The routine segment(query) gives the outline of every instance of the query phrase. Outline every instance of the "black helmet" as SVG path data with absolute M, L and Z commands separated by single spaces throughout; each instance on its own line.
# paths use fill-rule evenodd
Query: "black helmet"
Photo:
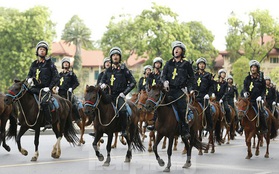
M 42 47 L 46 49 L 46 56 L 48 53 L 48 47 L 49 47 L 47 42 L 45 41 L 41 41 L 37 43 L 39 44 L 36 45 L 36 56 L 38 56 L 38 50 L 41 46 Z
M 249 62 L 249 66 L 251 69 L 251 66 L 257 66 L 259 72 L 260 68 L 260 63 L 256 60 L 252 60 Z
M 70 58 L 66 57 L 64 57 L 61 62 L 62 66 L 62 69 L 64 69 L 63 63 L 66 62 L 68 62 L 69 63 L 69 67 L 70 65 Z
M 175 41 L 171 44 L 172 48 L 172 54 L 174 57 L 174 51 L 175 47 L 180 47 L 182 50 L 182 57 L 185 57 L 186 47 L 181 41 Z
M 105 63 L 107 62 L 111 62 L 111 61 L 109 57 L 105 57 L 107 58 L 104 58 L 103 63 L 103 68 L 105 68 Z
M 118 47 L 115 47 L 111 48 L 111 49 L 109 53 L 109 55 L 111 62 L 113 62 L 112 59 L 112 55 L 115 54 L 119 54 L 120 56 L 120 61 L 121 63 L 122 52 L 120 48 Z

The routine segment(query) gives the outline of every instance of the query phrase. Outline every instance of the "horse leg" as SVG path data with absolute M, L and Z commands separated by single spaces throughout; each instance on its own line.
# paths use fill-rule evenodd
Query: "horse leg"
M 116 148 L 117 146 L 118 132 L 115 132 L 114 135 L 115 135 L 114 144 L 110 147 L 112 148 Z
M 53 147 L 53 149 L 51 155 L 53 158 L 58 159 L 60 157 L 61 153 L 61 149 L 60 145 L 62 137 L 58 137 L 56 142 Z
M 154 145 L 155 136 L 155 132 L 154 131 L 150 131 L 149 136 L 149 141 L 148 148 L 148 152 L 152 152 L 152 141 Z
M 95 131 L 96 135 L 95 133 L 95 138 L 92 144 L 93 148 L 95 151 L 96 156 L 97 156 L 99 161 L 103 161 L 104 159 L 104 157 L 100 152 L 98 148 L 97 144 L 102 136 L 102 133 L 97 133 L 99 132 Z
M 162 149 L 165 149 L 166 147 L 166 141 L 167 137 L 164 137 L 163 144 L 162 145 Z
M 21 138 L 22 136 L 29 128 L 25 126 L 21 126 L 18 134 L 16 137 L 16 140 L 19 152 L 23 155 L 26 156 L 28 155 L 28 151 L 23 148 L 22 149 L 21 142 Z
M 175 137 L 169 137 L 168 140 L 169 138 L 168 151 L 167 149 L 168 158 L 168 162 L 166 167 L 163 172 L 170 172 L 171 162 L 172 149 L 174 138 Z
M 267 158 L 269 158 L 269 151 L 270 137 L 270 130 L 265 137 L 266 141 L 266 153 L 264 157 Z M 261 141 L 262 143 L 263 141 L 263 137 Z
M 132 154 L 131 141 L 131 136 L 134 136 L 132 135 L 128 136 L 130 137 L 126 136 L 125 137 L 127 142 L 128 148 L 125 159 L 125 161 L 123 162 L 128 163 L 130 162 L 132 158 Z M 132 132 L 131 130 L 130 132 Z
M 158 154 L 157 149 L 157 147 L 163 137 L 160 133 L 157 132 L 157 133 L 154 145 L 153 146 L 153 151 L 155 154 L 156 159 L 158 162 L 160 166 L 164 166 L 165 164 L 163 160 L 162 160 Z
M 227 142 L 226 144 L 230 144 L 230 126 L 227 126 L 226 128 Z
M 245 131 L 246 144 L 247 148 L 247 154 L 246 159 L 250 159 L 253 155 L 252 156 L 251 145 L 251 140 L 254 135 L 251 133 Z
M 202 136 L 203 130 L 201 128 L 199 131 L 199 137 L 198 137 L 201 142 L 202 142 Z M 200 148 L 199 151 L 198 155 L 203 155 L 202 148 Z
M 253 143 L 252 148 L 255 148 L 256 146 L 256 142 L 255 138 L 256 140 L 256 135 L 254 135 L 253 138 Z
M 178 137 L 176 135 L 174 141 L 174 146 L 173 151 L 177 151 L 178 139 Z
M 35 153 L 33 157 L 32 156 L 31 161 L 37 161 L 39 154 L 38 149 L 39 141 L 40 131 L 40 127 L 39 126 L 35 128 L 35 137 L 34 141 L 35 149 Z
M 256 136 L 258 137 L 258 140 L 256 148 L 255 155 L 258 156 L 260 152 L 259 150 L 260 142 L 260 137 L 261 135 Z M 254 136 L 254 138 L 255 138 L 255 137 Z
M 85 140 L 84 142 L 83 137 L 85 129 L 85 122 L 83 118 L 81 119 L 83 120 L 76 123 L 80 129 L 80 134 L 81 132 L 80 139 L 78 145 L 79 146 L 81 146 L 81 144 L 85 144 Z
M 109 133 L 108 136 L 108 140 L 106 148 L 107 152 L 107 158 L 103 165 L 104 166 L 109 166 L 110 164 L 111 159 L 110 154 L 111 150 L 111 146 L 113 135 L 113 133 Z
M 212 146 L 211 153 L 215 153 L 215 147 L 213 135 L 214 134 L 213 130 L 211 131 L 210 132 L 210 139 L 209 140 Z
M 0 145 L 1 145 L 1 141 L 2 141 L 2 145 L 5 150 L 9 152 L 10 152 L 11 148 L 6 144 L 6 137 L 5 139 L 6 131 L 6 127 L 5 129 L 7 121 L 8 120 L 2 120 L 4 121 L 0 121 L 1 129 L 0 141 Z
M 186 162 L 183 167 L 184 168 L 189 168 L 191 165 L 191 159 L 192 145 L 189 145 L 186 141 L 185 143 L 184 141 L 185 147 L 187 150 L 187 158 Z

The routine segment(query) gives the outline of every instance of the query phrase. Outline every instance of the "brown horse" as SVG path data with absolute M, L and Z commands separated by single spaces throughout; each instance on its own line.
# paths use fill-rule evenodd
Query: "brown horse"
M 166 98 L 166 91 L 164 91 L 162 86 L 157 85 L 152 87 L 148 93 L 148 99 L 146 102 L 146 107 L 149 112 L 156 109 L 157 111 L 158 117 L 156 121 L 155 126 L 157 132 L 153 149 L 157 160 L 160 166 L 164 166 L 165 164 L 158 154 L 157 147 L 163 137 L 166 136 L 169 140 L 167 152 L 168 156 L 168 163 L 163 172 L 170 172 L 172 149 L 173 143 L 175 136 L 179 136 L 179 125 L 172 107 L 168 102 Z M 199 149 L 205 149 L 206 145 L 200 142 L 198 138 L 197 131 L 197 120 L 195 116 L 189 125 L 190 129 L 191 136 L 190 141 L 186 140 L 183 140 L 187 150 L 187 158 L 186 162 L 182 168 L 187 168 L 191 166 L 191 154 L 193 146 Z
M 12 102 L 18 102 L 21 114 L 19 114 L 18 118 L 21 126 L 18 134 L 16 138 L 18 149 L 22 155 L 28 155 L 28 151 L 21 147 L 21 138 L 24 133 L 30 128 L 35 131 L 35 138 L 34 142 L 35 146 L 35 153 L 31 160 L 32 161 L 37 161 L 39 154 L 38 150 L 40 131 L 40 127 L 44 126 L 45 122 L 44 116 L 40 109 L 40 104 L 36 100 L 34 96 L 30 91 L 25 81 L 17 81 L 15 80 L 14 84 L 9 88 L 8 95 L 7 93 L 4 100 L 7 105 L 14 103 Z M 63 134 L 67 141 L 75 145 L 79 138 L 76 136 L 76 132 L 73 126 L 72 121 L 71 113 L 72 105 L 70 101 L 63 98 L 57 95 L 52 95 L 57 101 L 59 105 L 59 108 L 56 108 L 52 113 L 52 128 L 56 136 L 57 141 L 53 147 L 51 156 L 54 158 L 60 158 L 61 152 L 60 144 Z
M 247 153 L 246 159 L 250 159 L 253 155 L 252 156 L 251 145 L 251 139 L 256 135 L 258 136 L 259 140 L 257 144 L 255 155 L 258 156 L 259 154 L 259 146 L 261 138 L 263 135 L 259 131 L 259 116 L 255 111 L 252 106 L 248 98 L 244 98 L 240 97 L 237 103 L 239 119 L 240 117 L 242 125 L 244 128 L 245 136 L 245 140 L 247 148 L 248 148 Z M 265 108 L 268 113 L 267 123 L 268 129 L 268 133 L 264 135 L 264 137 L 266 141 L 267 146 L 266 149 L 265 158 L 269 158 L 269 149 L 270 139 L 275 138 L 277 135 L 278 123 L 276 119 L 272 114 L 267 108 Z
M 6 143 L 6 138 L 10 139 L 10 138 L 14 137 L 14 138 L 16 137 L 17 129 L 16 117 L 14 107 L 13 105 L 8 105 L 4 103 L 4 99 L 5 95 L 2 93 L 0 93 L 0 144 L 1 146 L 1 142 L 3 147 L 6 151 L 10 152 L 11 149 L 10 148 Z M 6 126 L 8 119 L 10 122 L 10 123 L 7 135 L 6 134 Z
M 214 100 L 215 99 L 210 100 L 206 99 L 203 104 L 206 105 L 205 108 L 208 107 L 210 107 L 210 114 L 212 118 L 213 126 L 212 130 L 209 131 L 209 135 L 207 148 L 205 149 L 204 153 L 208 153 L 210 146 L 212 147 L 211 152 L 212 153 L 216 152 L 215 151 L 214 135 L 215 133 L 216 140 L 219 144 L 221 141 L 221 134 L 220 129 L 221 131 L 220 118 L 220 110 L 217 103 L 213 102 Z M 199 120 L 199 124 L 196 126 L 198 127 L 197 129 L 199 134 L 199 140 L 202 141 L 202 134 L 204 129 L 206 129 L 208 123 L 207 122 L 205 113 L 205 109 L 200 105 L 198 101 L 196 101 L 196 96 L 197 92 L 196 92 L 188 95 L 189 106 L 193 106 L 193 107 L 196 113 L 198 113 L 197 116 Z M 199 149 L 199 155 L 203 155 L 202 149 Z
M 93 143 L 93 147 L 95 151 L 96 155 L 100 161 L 104 161 L 104 156 L 100 152 L 97 146 L 97 143 L 103 135 L 104 132 L 108 135 L 108 139 L 106 148 L 107 152 L 107 156 L 106 160 L 103 165 L 108 167 L 110 164 L 111 158 L 110 156 L 113 133 L 121 131 L 121 121 L 117 114 L 111 101 L 110 100 L 110 96 L 99 88 L 101 87 L 89 86 L 87 84 L 84 97 L 85 99 L 85 103 L 84 107 L 86 115 L 94 115 L 95 138 Z M 132 115 L 129 118 L 129 123 L 127 124 L 128 130 L 128 135 L 125 137 L 128 145 L 128 150 L 127 150 L 125 162 L 130 162 L 132 157 L 132 147 L 136 148 L 140 151 L 144 151 L 144 147 L 142 143 L 141 143 L 138 125 L 139 113 L 135 105 L 131 102 L 127 100 L 126 102 L 128 103 L 132 111 Z M 95 110 L 97 114 L 94 114 Z
M 234 134 L 236 125 L 235 121 L 236 113 L 233 107 L 229 105 L 228 105 L 230 112 L 230 122 L 227 121 L 225 113 L 224 105 L 222 104 L 220 105 L 219 103 L 219 107 L 221 108 L 221 115 L 222 113 L 221 120 L 221 127 L 224 127 L 226 130 L 226 132 L 223 139 L 224 143 L 227 137 L 227 143 L 225 144 L 230 144 L 230 142 L 232 134 Z M 222 131 L 221 136 L 223 133 Z
M 140 113 L 140 126 L 142 134 L 142 142 L 144 142 L 146 127 L 144 127 L 142 126 L 143 122 L 147 123 L 147 125 L 154 124 L 151 122 L 153 122 L 152 120 L 154 116 L 154 112 L 147 112 L 146 108 L 145 107 L 148 96 L 147 92 L 145 90 L 141 90 L 138 97 L 137 108 L 139 109 Z M 151 152 L 152 152 L 152 142 L 154 145 L 155 141 L 155 131 L 153 130 L 149 132 L 149 136 L 148 151 Z M 178 140 L 178 136 L 175 136 L 174 146 L 173 150 L 176 151 L 177 149 Z M 162 145 L 162 149 L 165 149 L 166 147 L 166 141 L 167 137 L 164 137 L 163 143 Z

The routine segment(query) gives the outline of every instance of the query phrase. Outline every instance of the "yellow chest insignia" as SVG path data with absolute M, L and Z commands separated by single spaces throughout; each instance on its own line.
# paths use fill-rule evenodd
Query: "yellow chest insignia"
M 174 68 L 174 70 L 172 74 L 173 74 L 172 79 L 173 79 L 178 75 L 177 72 L 177 68 Z

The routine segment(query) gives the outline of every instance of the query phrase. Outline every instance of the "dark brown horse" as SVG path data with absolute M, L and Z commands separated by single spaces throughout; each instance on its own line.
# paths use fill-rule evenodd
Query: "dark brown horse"
M 110 164 L 111 158 L 110 156 L 113 133 L 121 131 L 121 121 L 117 114 L 111 101 L 109 95 L 105 94 L 105 92 L 101 90 L 99 86 L 95 87 L 96 86 L 88 86 L 87 84 L 84 97 L 85 99 L 85 103 L 84 107 L 86 115 L 94 115 L 95 138 L 93 143 L 93 147 L 95 151 L 96 155 L 100 161 L 104 161 L 104 156 L 100 152 L 97 146 L 98 142 L 105 132 L 108 136 L 108 139 L 106 148 L 107 152 L 107 156 L 106 160 L 103 165 L 108 167 Z M 140 140 L 140 136 L 138 124 L 139 118 L 139 113 L 136 107 L 132 102 L 127 100 L 127 102 L 131 108 L 133 114 L 129 118 L 129 123 L 127 124 L 128 130 L 128 136 L 125 137 L 127 142 L 128 148 L 126 156 L 125 162 L 130 162 L 132 157 L 132 147 L 136 148 L 140 151 L 144 151 L 144 147 Z
M 245 140 L 247 148 L 247 154 L 246 159 L 250 159 L 253 155 L 252 156 L 251 145 L 251 139 L 256 135 L 258 136 L 259 140 L 257 144 L 255 155 L 258 156 L 259 154 L 259 146 L 261 138 L 263 135 L 259 131 L 259 116 L 255 111 L 252 106 L 252 105 L 249 100 L 249 98 L 242 98 L 240 97 L 237 103 L 239 119 L 240 117 L 242 125 L 244 128 L 245 136 Z M 265 137 L 267 147 L 266 148 L 265 158 L 269 158 L 269 149 L 270 139 L 275 138 L 277 135 L 278 123 L 276 119 L 272 114 L 267 108 L 265 108 L 268 113 L 267 123 L 268 129 L 268 133 L 264 135 L 264 139 Z
M 13 137 L 16 137 L 17 129 L 15 111 L 14 106 L 5 104 L 4 101 L 4 97 L 6 96 L 2 93 L 0 93 L 0 146 L 2 142 L 2 144 L 3 148 L 9 152 L 10 152 L 11 149 L 10 148 L 6 143 L 6 138 L 9 139 Z M 6 134 L 6 126 L 8 119 L 10 122 L 10 123 L 7 135 Z
M 19 106 L 21 114 L 19 114 L 18 118 L 21 126 L 18 134 L 16 138 L 18 149 L 24 156 L 28 155 L 28 151 L 21 147 L 21 138 L 24 133 L 30 128 L 35 131 L 35 138 L 34 142 L 35 146 L 35 153 L 31 160 L 32 161 L 37 161 L 39 154 L 38 148 L 39 142 L 40 131 L 40 127 L 44 127 L 45 121 L 43 114 L 40 110 L 40 104 L 38 104 L 34 96 L 30 91 L 25 81 L 15 81 L 13 85 L 9 89 L 8 93 L 4 100 L 6 104 L 12 104 L 13 102 L 17 102 Z M 51 155 L 54 158 L 60 158 L 61 152 L 60 144 L 63 134 L 67 141 L 75 145 L 79 138 L 76 136 L 76 132 L 73 126 L 72 121 L 71 113 L 72 105 L 70 101 L 63 98 L 57 95 L 52 95 L 57 101 L 60 107 L 56 109 L 52 112 L 52 128 L 56 136 L 57 141 L 53 147 Z
M 219 103 L 219 108 L 220 106 L 222 116 L 221 117 L 221 127 L 223 127 L 226 131 L 225 135 L 224 136 L 222 141 L 225 142 L 225 141 L 227 137 L 227 143 L 225 144 L 230 144 L 230 142 L 232 134 L 234 134 L 235 130 L 235 123 L 236 125 L 235 121 L 236 113 L 233 107 L 229 105 L 228 105 L 230 112 L 230 122 L 227 121 L 226 115 L 224 107 L 224 105 Z M 222 136 L 223 134 L 223 130 L 221 134 Z
M 157 160 L 160 166 L 164 166 L 165 162 L 159 156 L 157 151 L 157 147 L 163 137 L 166 136 L 169 140 L 167 152 L 168 156 L 168 163 L 163 172 L 170 172 L 171 162 L 172 148 L 175 136 L 179 136 L 179 125 L 172 107 L 171 106 L 171 102 L 168 102 L 166 95 L 166 93 L 160 85 L 155 85 L 157 86 L 152 86 L 148 94 L 148 99 L 146 103 L 146 107 L 148 111 L 151 111 L 157 109 L 157 113 L 158 117 L 156 121 L 155 126 L 157 132 L 153 149 Z M 190 128 L 191 137 L 189 143 L 188 140 L 183 140 L 187 150 L 187 158 L 186 162 L 182 168 L 187 168 L 191 166 L 191 157 L 192 147 L 200 148 L 205 149 L 206 145 L 200 142 L 197 133 L 197 117 L 194 117 L 189 124 Z

